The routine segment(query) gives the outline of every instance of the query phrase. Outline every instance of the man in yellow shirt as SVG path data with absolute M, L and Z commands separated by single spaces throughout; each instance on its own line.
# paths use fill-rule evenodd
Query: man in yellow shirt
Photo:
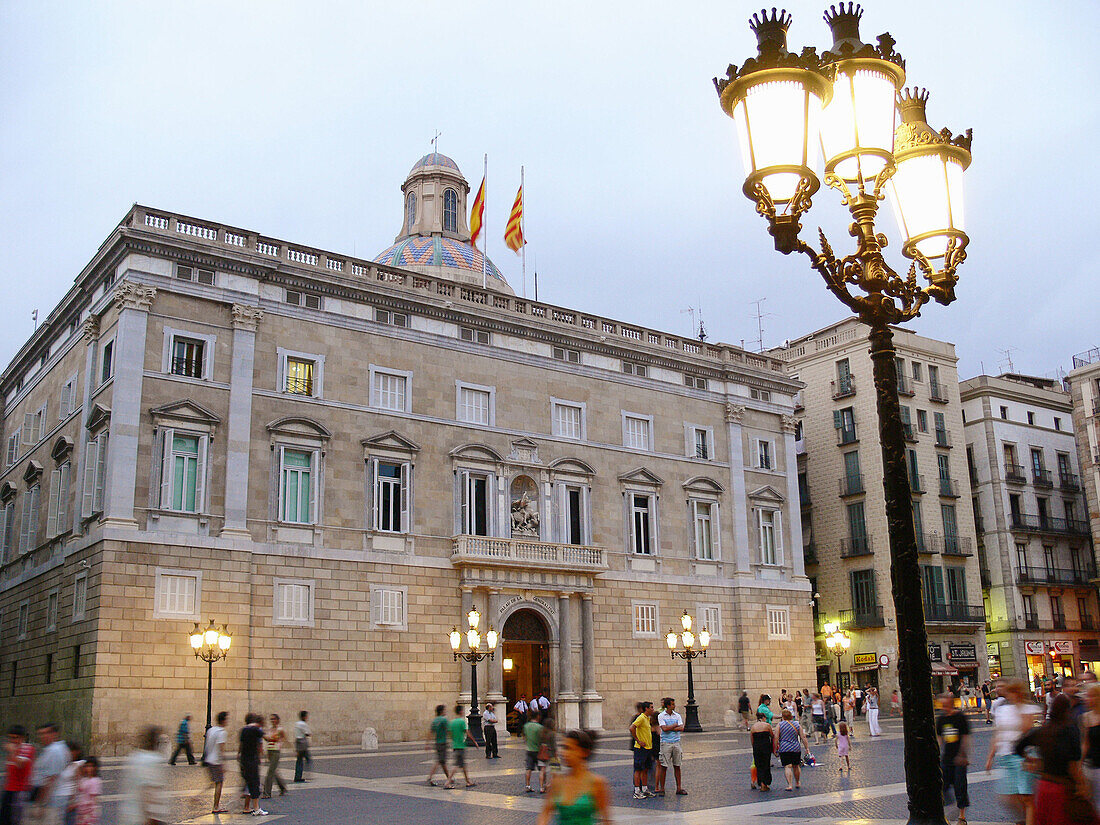
M 650 765 L 652 741 L 652 732 L 650 718 L 652 703 L 642 701 L 636 704 L 638 715 L 631 724 L 629 729 L 633 740 L 634 799 L 646 799 L 656 795 L 648 790 L 647 780 Z

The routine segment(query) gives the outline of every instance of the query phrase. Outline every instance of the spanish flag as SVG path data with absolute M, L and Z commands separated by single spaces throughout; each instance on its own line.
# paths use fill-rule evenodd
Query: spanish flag
M 469 227 L 471 232 L 471 245 L 476 245 L 477 239 L 482 229 L 484 214 L 485 180 L 484 178 L 475 197 L 472 207 L 469 223 Z
M 523 235 L 523 185 L 521 184 L 516 196 L 506 227 L 505 242 L 508 247 L 518 254 L 524 246 L 525 242 Z

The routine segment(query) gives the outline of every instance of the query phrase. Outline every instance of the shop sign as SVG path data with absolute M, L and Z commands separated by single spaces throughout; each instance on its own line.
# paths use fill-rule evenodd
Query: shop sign
M 879 666 L 882 668 L 888 668 L 890 660 L 888 655 L 884 654 L 879 657 Z
M 953 664 L 977 661 L 976 646 L 972 643 L 964 643 L 960 644 L 949 644 L 949 658 Z
M 992 643 L 987 643 L 987 655 L 993 657 L 999 656 L 999 648 L 998 643 L 994 642 Z
M 854 654 L 852 670 L 858 672 L 873 670 L 878 670 L 878 660 L 877 653 L 860 653 Z
M 1051 646 L 1055 653 L 1062 655 L 1073 655 L 1073 642 L 1068 640 L 1057 640 L 1051 642 Z
M 1045 646 L 1043 642 L 1039 641 L 1025 641 L 1024 643 L 1026 655 L 1036 655 L 1041 656 L 1045 654 Z
M 942 646 L 937 643 L 929 643 L 928 646 L 930 661 L 935 662 L 942 662 Z

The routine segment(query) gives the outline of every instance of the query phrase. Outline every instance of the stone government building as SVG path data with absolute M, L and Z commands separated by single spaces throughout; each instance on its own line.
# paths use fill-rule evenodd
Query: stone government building
M 738 693 L 810 686 L 815 674 L 810 585 L 803 570 L 792 400 L 799 387 L 780 360 L 519 298 L 468 239 L 465 180 L 451 159 L 432 153 L 416 163 L 403 186 L 404 215 L 397 243 L 370 262 L 140 205 L 131 209 L 2 375 L 4 460 L 0 488 L 0 724 L 57 718 L 101 754 L 125 748 L 140 723 L 171 725 L 186 711 L 201 722 L 206 672 L 186 640 L 194 622 L 229 624 L 234 647 L 214 669 L 215 710 L 293 713 L 308 707 L 318 744 L 356 741 L 368 725 L 384 740 L 419 738 L 435 703 L 469 698 L 469 666 L 452 661 L 447 634 L 473 604 L 506 641 L 494 661 L 479 664 L 480 697 L 502 700 L 543 689 L 554 699 L 560 725 L 624 726 L 636 697 L 685 696 L 685 667 L 669 657 L 663 636 L 686 608 L 713 633 L 710 655 L 694 668 L 703 724 L 716 726 Z

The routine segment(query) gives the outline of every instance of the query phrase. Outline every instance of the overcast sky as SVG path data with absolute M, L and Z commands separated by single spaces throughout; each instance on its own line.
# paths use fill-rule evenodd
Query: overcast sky
M 527 189 L 528 293 L 536 263 L 541 300 L 689 335 L 689 307 L 701 308 L 711 339 L 757 346 L 756 301 L 763 299 L 763 344 L 769 347 L 836 321 L 846 314 L 801 257 L 781 257 L 741 188 L 743 176 L 732 122 L 721 110 L 710 78 L 756 53 L 747 18 L 760 6 L 735 1 L 661 2 L 287 2 L 89 3 L 10 0 L 0 5 L 0 262 L 6 322 L 0 329 L 0 361 L 5 365 L 32 330 L 32 308 L 44 318 L 134 201 L 327 249 L 371 258 L 391 243 L 401 224 L 400 184 L 438 129 L 440 150 L 455 159 L 474 189 L 480 181 L 483 153 L 489 156 L 487 220 L 490 256 L 520 292 L 520 259 L 503 246 L 504 223 L 525 164 Z M 860 29 L 865 42 L 888 29 L 907 61 L 907 85 L 927 86 L 932 127 L 974 128 L 974 161 L 967 175 L 967 225 L 971 239 L 955 305 L 928 307 L 913 329 L 957 343 L 961 376 L 1007 369 L 1007 349 L 1017 370 L 1045 374 L 1068 366 L 1071 354 L 1100 344 L 1095 266 L 1099 58 L 1100 2 L 876 2 L 869 0 Z M 845 214 L 834 191 L 825 189 L 803 221 L 808 240 L 823 223 L 837 252 L 850 251 Z M 831 44 L 820 2 L 792 1 L 791 49 Z M 896 268 L 907 268 L 888 207 L 880 225 L 893 241 L 887 253 Z

